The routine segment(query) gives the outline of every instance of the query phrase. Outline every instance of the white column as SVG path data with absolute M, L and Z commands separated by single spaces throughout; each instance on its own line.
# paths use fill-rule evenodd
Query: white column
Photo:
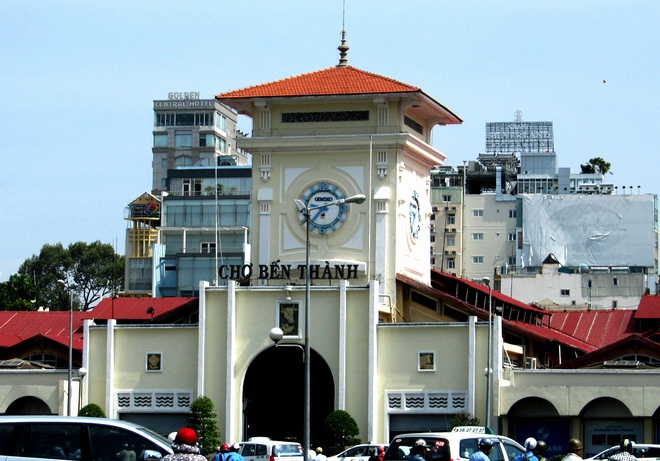
M 205 328 L 206 318 L 207 290 L 209 286 L 209 281 L 200 281 L 199 286 L 199 304 L 198 337 L 197 389 L 196 398 L 205 394 L 205 344 L 206 332 Z
M 467 412 L 474 416 L 475 414 L 476 386 L 476 360 L 477 356 L 476 345 L 476 330 L 477 318 L 474 316 L 469 316 L 469 323 L 468 346 L 468 393 Z
M 347 280 L 340 280 L 340 287 L 339 314 L 339 334 L 338 343 L 339 347 L 338 362 L 337 404 L 337 410 L 345 410 L 346 406 L 346 356 L 347 352 L 346 347 L 347 331 L 347 303 L 346 296 Z
M 235 281 L 228 281 L 227 290 L 227 312 L 226 327 L 227 339 L 226 348 L 227 352 L 225 406 L 225 440 L 229 441 L 236 440 L 235 427 L 233 423 L 236 419 L 235 412 L 236 412 L 235 381 L 234 373 L 236 357 L 236 289 L 237 285 Z
M 375 431 L 375 423 L 377 416 L 377 403 L 378 371 L 377 362 L 378 358 L 377 331 L 379 307 L 379 283 L 376 279 L 369 283 L 369 316 L 368 353 L 368 399 L 367 440 L 376 440 Z
M 116 319 L 108 319 L 107 323 L 106 340 L 106 379 L 105 383 L 106 393 L 106 405 L 105 403 L 107 417 L 113 419 L 118 419 L 118 413 L 116 412 L 115 401 L 114 374 L 115 375 L 114 365 L 115 349 L 115 336 Z

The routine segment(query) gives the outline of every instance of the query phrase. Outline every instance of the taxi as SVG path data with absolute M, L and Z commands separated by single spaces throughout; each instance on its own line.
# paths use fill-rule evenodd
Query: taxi
M 450 432 L 431 432 L 409 433 L 400 434 L 393 438 L 385 454 L 385 460 L 396 461 L 407 461 L 411 450 L 417 441 L 421 439 L 425 441 L 427 449 L 425 459 L 429 461 L 456 461 L 468 459 L 471 454 L 479 450 L 479 441 L 483 438 L 490 438 L 494 445 L 489 457 L 491 461 L 513 461 L 515 457 L 525 452 L 525 448 L 509 437 L 488 433 L 493 431 L 485 427 L 471 426 L 456 427 Z

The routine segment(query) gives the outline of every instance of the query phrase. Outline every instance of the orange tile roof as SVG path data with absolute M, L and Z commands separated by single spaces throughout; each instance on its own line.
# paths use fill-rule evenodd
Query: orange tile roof
M 385 77 L 349 66 L 344 67 L 332 67 L 287 78 L 223 93 L 217 95 L 216 99 L 240 99 L 244 98 L 336 95 L 380 94 L 385 93 L 408 93 L 421 92 L 420 88 Z

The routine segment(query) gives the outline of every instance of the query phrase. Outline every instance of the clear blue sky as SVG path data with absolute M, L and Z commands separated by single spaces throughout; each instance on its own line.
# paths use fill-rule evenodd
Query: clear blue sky
M 45 244 L 100 241 L 114 245 L 124 254 L 124 209 L 129 202 L 151 188 L 152 100 L 166 98 L 169 91 L 199 91 L 202 98 L 212 98 L 214 94 L 337 65 L 342 23 L 342 0 L 139 1 L 41 0 L 1 0 L 0 5 L 1 164 L 0 185 L 0 281 L 4 281 Z M 640 187 L 642 193 L 660 193 L 656 163 L 660 99 L 660 0 L 558 0 L 541 2 L 518 0 L 419 0 L 412 2 L 385 0 L 346 0 L 346 23 L 349 65 L 417 86 L 461 117 L 464 124 L 435 129 L 434 146 L 448 155 L 447 164 L 459 165 L 483 152 L 485 123 L 513 120 L 515 110 L 521 110 L 525 121 L 553 121 L 559 164 L 576 170 L 591 157 L 600 156 L 611 162 L 614 185 Z

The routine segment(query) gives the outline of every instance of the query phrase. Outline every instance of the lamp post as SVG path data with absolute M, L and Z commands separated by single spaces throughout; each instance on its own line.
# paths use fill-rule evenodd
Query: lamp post
M 71 416 L 71 400 L 72 378 L 72 343 L 73 321 L 73 290 L 70 288 L 68 288 L 65 281 L 60 279 L 61 280 L 56 281 L 65 288 L 68 289 L 70 301 L 69 316 L 68 343 L 68 352 L 67 397 L 67 416 Z
M 487 365 L 485 370 L 486 380 L 486 426 L 490 428 L 491 412 L 491 392 L 492 356 L 492 302 L 492 288 L 490 284 L 490 277 L 483 277 L 483 282 L 489 289 L 488 314 L 488 334 L 487 357 Z
M 295 199 L 294 201 L 300 213 L 305 217 L 306 233 L 305 260 L 305 275 L 304 336 L 304 407 L 303 430 L 303 439 L 304 461 L 309 461 L 309 452 L 311 440 L 310 435 L 310 418 L 311 396 L 310 387 L 311 375 L 310 360 L 311 362 L 310 347 L 310 287 L 311 283 L 310 266 L 310 220 L 311 210 L 316 207 L 309 206 L 299 199 Z M 358 203 L 362 203 L 366 200 L 366 196 L 362 194 L 359 194 L 324 204 L 325 207 L 334 206 L 340 206 L 344 204 Z

